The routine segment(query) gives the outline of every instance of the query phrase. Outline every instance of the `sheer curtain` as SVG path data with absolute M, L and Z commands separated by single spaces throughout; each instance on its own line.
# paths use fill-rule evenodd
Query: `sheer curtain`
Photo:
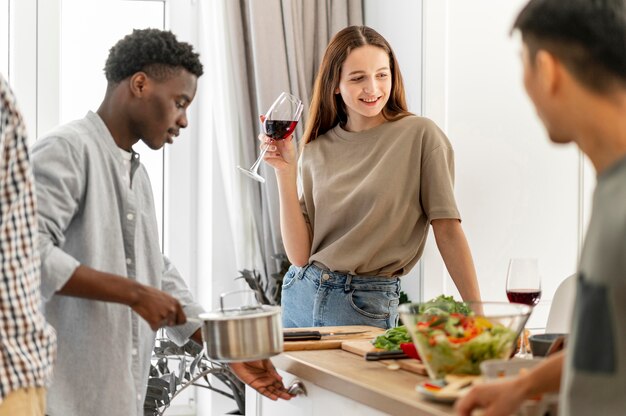
M 223 186 L 226 191 L 225 214 L 231 224 L 237 268 L 257 269 L 267 276 L 279 269 L 272 255 L 284 252 L 280 235 L 277 187 L 273 172 L 262 165 L 260 172 L 268 182 L 260 184 L 238 173 L 235 166 L 250 166 L 258 154 L 259 115 L 265 111 L 280 92 L 287 91 L 299 96 L 306 105 L 297 134 L 299 138 L 306 119 L 314 79 L 324 50 L 332 35 L 345 26 L 364 23 L 362 0 L 239 0 L 215 0 L 210 2 L 201 2 L 200 25 L 200 50 L 207 72 L 201 92 L 204 97 L 201 102 L 209 103 L 211 116 L 201 126 L 200 137 L 210 137 L 217 141 L 216 150 Z

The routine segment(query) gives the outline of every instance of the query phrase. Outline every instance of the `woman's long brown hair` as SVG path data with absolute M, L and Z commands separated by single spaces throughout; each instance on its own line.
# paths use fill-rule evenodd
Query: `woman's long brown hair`
M 309 113 L 309 119 L 304 134 L 304 144 L 308 143 L 329 130 L 339 123 L 345 124 L 347 120 L 347 114 L 345 106 L 340 94 L 334 94 L 339 85 L 342 65 L 351 51 L 361 46 L 368 45 L 379 47 L 388 53 L 392 78 L 392 87 L 389 99 L 382 113 L 386 120 L 396 120 L 411 114 L 407 109 L 404 86 L 402 78 L 397 61 L 389 43 L 376 31 L 366 26 L 349 26 L 336 34 L 332 39 L 327 47 L 316 78 Z

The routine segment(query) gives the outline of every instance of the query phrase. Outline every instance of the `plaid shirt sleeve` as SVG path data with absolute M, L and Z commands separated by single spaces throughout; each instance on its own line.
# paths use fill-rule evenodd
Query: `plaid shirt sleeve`
M 6 81 L 0 75 L 0 286 L 0 404 L 10 392 L 21 388 L 45 386 L 49 380 L 56 351 L 56 338 L 54 330 L 46 322 L 41 311 L 40 278 L 40 258 L 36 248 L 37 236 L 36 204 L 25 129 L 22 118 L 16 107 L 13 95 Z

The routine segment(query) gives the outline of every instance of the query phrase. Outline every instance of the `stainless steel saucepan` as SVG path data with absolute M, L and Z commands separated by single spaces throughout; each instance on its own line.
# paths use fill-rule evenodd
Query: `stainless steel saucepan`
M 283 341 L 281 311 L 280 306 L 260 305 L 251 305 L 230 309 L 224 309 L 224 297 L 235 293 L 246 292 L 253 292 L 249 290 L 243 290 L 225 293 L 220 296 L 220 310 L 200 314 L 197 319 L 188 317 L 188 321 L 197 322 L 202 325 L 201 330 L 206 353 L 209 359 L 219 362 L 230 362 L 249 361 L 263 359 L 279 354 L 283 351 Z

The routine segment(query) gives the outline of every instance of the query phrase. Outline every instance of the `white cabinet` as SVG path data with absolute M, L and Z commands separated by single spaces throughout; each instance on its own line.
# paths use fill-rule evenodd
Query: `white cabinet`
M 317 416 L 344 415 L 375 416 L 384 416 L 389 414 L 384 413 L 314 384 L 310 381 L 302 379 L 283 371 L 278 371 L 284 379 L 285 385 L 289 386 L 296 380 L 300 380 L 304 385 L 307 391 L 307 396 L 299 395 L 288 401 L 281 400 L 273 401 L 259 394 L 251 388 L 246 387 L 246 415 L 251 416 Z
M 384 363 L 377 361 L 367 361 L 361 356 L 340 350 L 319 350 L 289 351 L 273 357 L 272 361 L 283 377 L 285 385 L 290 386 L 297 379 L 302 381 L 307 391 L 307 396 L 298 396 L 289 401 L 273 401 L 261 397 L 252 390 L 246 391 L 246 415 L 251 416 L 325 416 L 336 415 L 381 416 L 385 415 L 402 416 L 451 416 L 455 413 L 451 406 L 426 400 L 417 393 L 416 386 L 428 379 L 424 376 L 401 370 L 392 370 Z

